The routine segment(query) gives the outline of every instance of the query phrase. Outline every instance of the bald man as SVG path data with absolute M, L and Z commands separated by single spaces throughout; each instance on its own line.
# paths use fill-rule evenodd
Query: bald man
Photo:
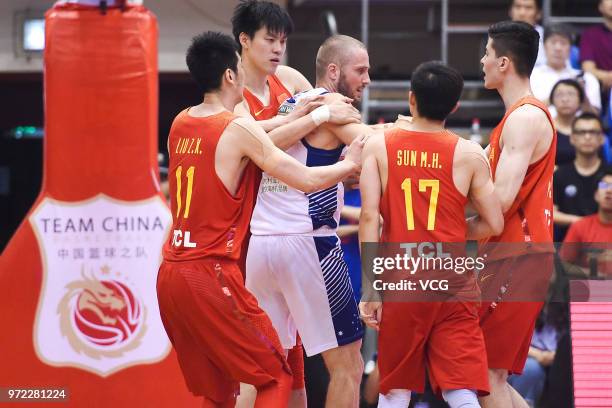
M 310 356 L 321 353 L 330 374 L 326 407 L 357 407 L 363 366 L 360 351 L 363 330 L 336 230 L 343 201 L 343 188 L 341 183 L 324 190 L 307 194 L 289 186 L 264 172 L 251 223 L 252 234 L 247 257 L 246 287 L 256 296 L 259 304 L 270 317 L 285 349 L 291 349 L 296 343 L 296 332 L 299 332 L 306 354 Z M 339 93 L 358 101 L 369 82 L 369 58 L 365 46 L 356 39 L 338 35 L 330 38 L 323 43 L 317 55 L 317 75 L 316 88 L 293 96 L 280 106 L 278 114 L 285 115 L 292 111 L 300 99 L 322 94 L 326 104 L 342 97 Z M 335 125 L 324 123 L 292 146 L 279 146 L 306 166 L 313 167 L 334 163 L 341 159 L 344 148 L 357 136 L 374 132 L 364 124 Z

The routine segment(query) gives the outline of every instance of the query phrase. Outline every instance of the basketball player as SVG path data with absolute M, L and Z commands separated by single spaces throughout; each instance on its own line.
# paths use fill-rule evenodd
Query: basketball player
M 289 114 L 277 116 L 281 103 L 294 94 L 313 88 L 306 78 L 295 69 L 280 64 L 286 49 L 286 42 L 293 29 L 293 23 L 288 13 L 277 4 L 271 2 L 250 0 L 241 2 L 236 6 L 232 19 L 232 29 L 235 39 L 239 45 L 246 76 L 243 102 L 237 105 L 235 112 L 240 115 L 251 115 L 267 131 L 270 138 L 277 147 L 286 149 L 324 122 L 339 124 L 360 123 L 360 113 L 350 105 L 351 100 L 340 95 L 328 96 L 324 105 L 321 97 L 315 96 L 304 98 Z M 288 359 L 294 375 L 293 390 L 290 407 L 295 408 L 306 407 L 306 397 L 303 365 L 303 350 L 299 341 L 297 346 L 289 351 Z M 240 408 L 247 408 L 251 406 L 254 395 L 253 389 L 243 385 L 239 403 Z M 245 267 L 249 235 L 247 235 L 242 253 L 241 266 Z
M 362 204 L 359 235 L 362 243 L 388 242 L 395 243 L 462 243 L 467 239 L 477 239 L 501 232 L 503 225 L 501 207 L 495 194 L 486 157 L 478 144 L 465 140 L 444 128 L 446 117 L 456 109 L 463 87 L 463 80 L 458 71 L 439 62 L 430 62 L 419 65 L 412 75 L 409 101 L 412 121 L 399 118 L 394 127 L 385 131 L 384 138 L 371 137 L 364 150 L 363 165 L 360 182 Z M 384 296 L 382 302 L 370 300 L 360 303 L 362 317 L 367 324 L 379 330 L 380 407 L 408 407 L 411 391 L 423 392 L 426 367 L 434 390 L 441 394 L 451 407 L 479 407 L 477 393 L 488 393 L 487 366 L 484 343 L 478 320 L 478 307 L 475 301 L 415 302 L 407 299 L 390 301 Z M 462 281 L 462 299 L 478 299 L 478 290 L 475 277 L 469 273 Z M 472 202 L 479 215 L 466 223 L 464 213 L 467 202 Z M 381 214 L 384 221 L 381 238 L 379 234 Z
M 350 100 L 337 95 L 333 104 L 324 107 L 321 98 L 314 97 L 306 101 L 287 116 L 276 116 L 281 103 L 294 94 L 311 89 L 311 85 L 305 77 L 295 69 L 280 64 L 286 49 L 286 42 L 293 29 L 293 23 L 289 15 L 277 4 L 266 1 L 248 0 L 240 2 L 236 7 L 232 19 L 232 30 L 235 38 L 239 45 L 246 75 L 244 101 L 237 106 L 236 113 L 243 114 L 250 113 L 269 134 L 272 141 L 280 148 L 287 148 L 322 123 L 329 122 L 337 124 L 356 123 L 360 121 L 359 112 L 349 104 Z M 275 132 L 270 132 L 278 128 L 282 128 Z M 310 112 L 318 107 L 317 112 Z
M 552 181 L 555 157 L 556 135 L 551 117 L 545 105 L 534 98 L 531 91 L 529 78 L 537 57 L 539 34 L 530 24 L 509 21 L 493 24 L 489 29 L 485 55 L 481 60 L 486 88 L 498 90 L 506 109 L 503 119 L 493 131 L 486 151 L 491 165 L 495 189 L 504 211 L 505 225 L 503 233 L 489 239 L 489 244 L 506 245 L 497 261 L 490 263 L 482 274 L 483 297 L 492 300 L 485 281 L 485 276 L 506 276 L 503 293 L 519 295 L 514 287 L 521 284 L 539 288 L 545 295 L 552 267 L 552 256 L 542 256 L 538 251 L 552 251 L 552 199 Z M 542 306 L 540 302 L 495 302 L 488 304 L 484 303 L 481 312 L 481 324 L 485 340 L 489 365 L 490 395 L 481 399 L 482 407 L 528 407 L 527 402 L 506 382 L 508 373 L 520 374 L 524 367 L 536 319 Z M 494 287 L 493 296 L 501 288 Z M 515 248 L 507 248 L 509 242 Z
M 264 173 L 251 223 L 251 236 L 247 258 L 246 288 L 254 294 L 262 308 L 269 315 L 285 349 L 291 349 L 296 343 L 296 332 L 300 333 L 307 356 L 321 353 L 330 374 L 330 382 L 327 394 L 326 407 L 358 406 L 359 386 L 363 370 L 360 348 L 363 331 L 339 240 L 336 234 L 343 197 L 342 184 L 306 195 L 294 188 L 289 187 L 269 174 Z M 355 100 L 360 100 L 363 88 L 369 84 L 369 58 L 365 45 L 351 37 L 339 35 L 330 38 L 323 43 L 317 55 L 317 88 L 293 96 L 281 105 L 279 112 L 283 115 L 292 111 L 301 98 L 324 95 L 323 101 L 339 92 Z M 360 135 L 374 132 L 367 126 L 362 124 L 349 124 L 342 126 L 323 124 L 288 149 L 287 153 L 308 166 L 328 165 L 339 161 L 344 147 Z
M 164 258 L 158 275 L 157 292 L 163 324 L 174 346 L 189 389 L 196 395 L 204 395 L 204 406 L 233 407 L 240 382 L 254 384 L 258 391 L 255 407 L 287 407 L 292 379 L 277 336 L 268 317 L 258 306 L 256 300 L 244 287 L 242 275 L 237 263 L 250 218 L 255 186 L 255 165 L 304 191 L 308 192 L 331 186 L 359 169 L 363 139 L 356 140 L 341 163 L 319 168 L 308 168 L 275 147 L 261 128 L 252 119 L 235 117 L 232 111 L 243 98 L 244 74 L 236 44 L 231 38 L 222 34 L 210 32 L 195 38 L 187 53 L 187 62 L 190 72 L 203 92 L 205 98 L 201 104 L 184 110 L 175 119 L 169 136 L 171 209 L 173 217 L 173 235 L 162 251 Z

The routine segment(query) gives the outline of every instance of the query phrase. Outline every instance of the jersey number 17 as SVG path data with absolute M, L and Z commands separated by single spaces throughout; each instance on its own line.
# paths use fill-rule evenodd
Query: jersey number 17
M 431 231 L 435 229 L 436 214 L 440 184 L 438 179 L 418 179 L 418 192 L 423 193 L 430 189 L 431 190 L 427 220 L 427 230 Z M 406 213 L 407 229 L 411 231 L 415 230 L 414 212 L 413 208 L 412 193 L 412 178 L 405 178 L 400 186 L 404 192 L 404 194 Z

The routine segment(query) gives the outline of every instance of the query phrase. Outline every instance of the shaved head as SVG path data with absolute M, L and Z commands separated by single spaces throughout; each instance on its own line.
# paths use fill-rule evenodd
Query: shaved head
M 325 77 L 327 69 L 330 64 L 334 64 L 341 68 L 344 65 L 348 62 L 353 52 L 357 49 L 367 50 L 365 46 L 361 41 L 346 35 L 335 35 L 328 38 L 319 48 L 316 59 L 316 75 L 317 81 Z
M 320 47 L 317 54 L 316 63 L 316 78 L 317 86 L 322 86 L 333 92 L 338 92 L 352 99 L 356 102 L 361 100 L 363 89 L 370 84 L 369 69 L 369 56 L 365 45 L 360 41 L 345 35 L 335 35 L 327 39 Z

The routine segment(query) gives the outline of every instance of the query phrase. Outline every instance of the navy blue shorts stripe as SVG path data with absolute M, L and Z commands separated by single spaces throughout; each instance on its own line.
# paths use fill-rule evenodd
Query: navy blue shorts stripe
M 333 324 L 338 345 L 342 345 L 350 343 L 363 337 L 364 328 L 360 319 L 357 304 L 356 304 L 348 272 L 348 268 L 343 258 L 343 253 L 339 243 L 339 239 L 335 236 L 327 236 L 323 237 L 313 237 L 322 271 L 327 293 Z

